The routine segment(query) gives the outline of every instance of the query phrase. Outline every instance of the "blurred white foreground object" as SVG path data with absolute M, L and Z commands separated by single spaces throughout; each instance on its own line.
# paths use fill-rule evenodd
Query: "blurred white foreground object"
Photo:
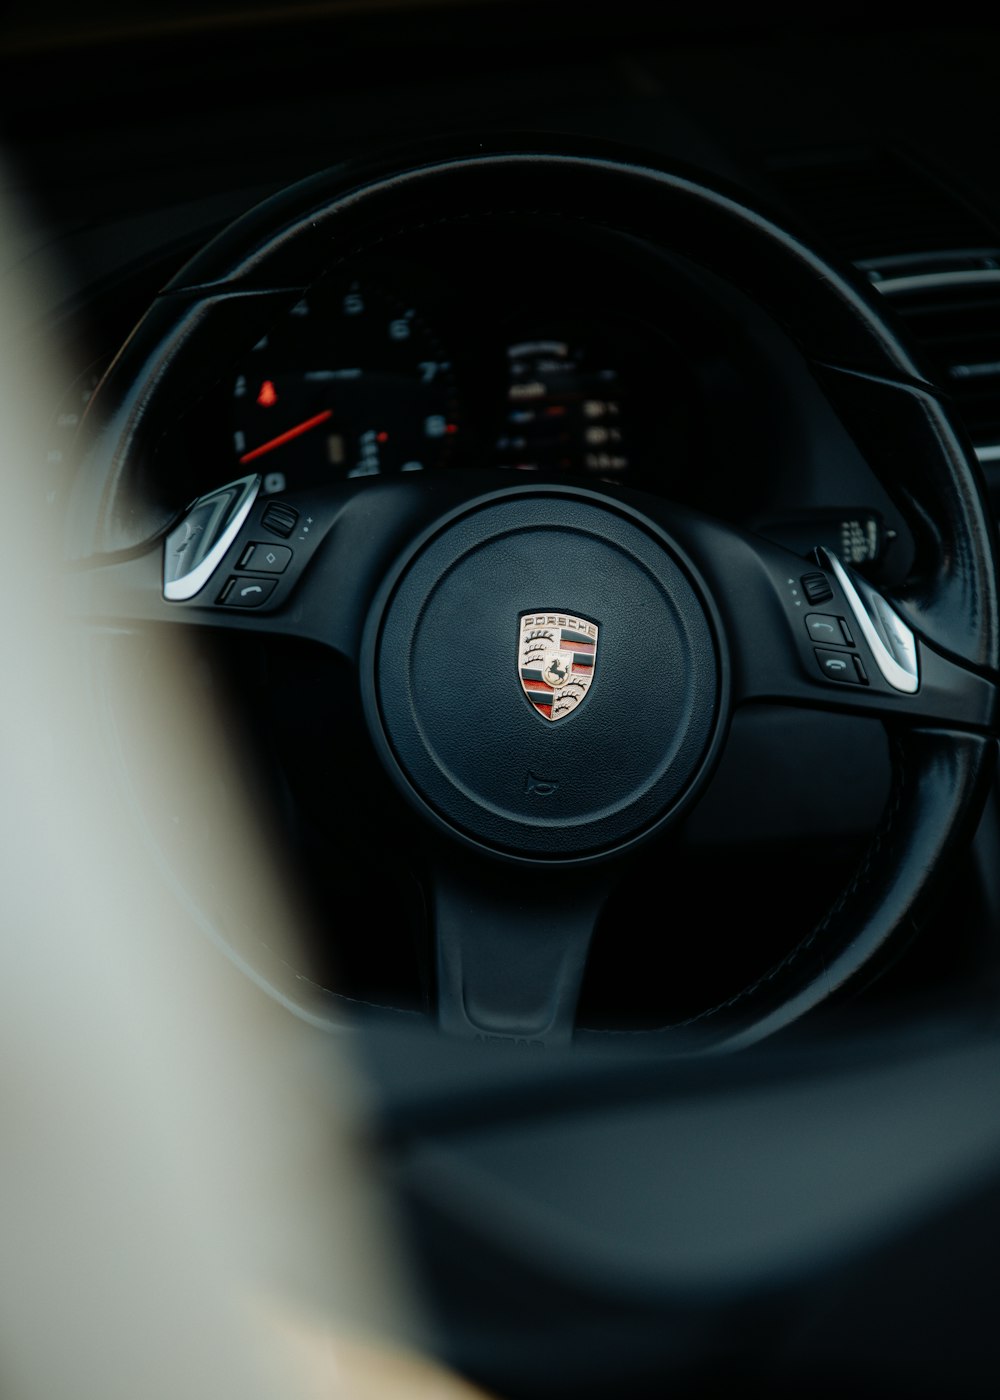
M 356 1145 L 361 1107 L 338 1041 L 318 1034 L 265 996 L 184 923 L 120 795 L 51 582 L 57 564 L 37 497 L 32 424 L 42 420 L 64 382 L 55 367 L 26 383 L 20 331 L 31 324 L 32 291 L 5 258 L 0 293 L 6 402 L 0 473 L 10 529 L 6 533 L 8 595 L 0 699 L 0 845 L 3 879 L 0 955 L 0 1090 L 4 1119 L 0 1166 L 0 1388 L 6 1400 L 151 1400 L 470 1395 L 466 1387 L 410 1354 L 419 1329 L 406 1305 L 386 1229 Z M 165 688 L 147 734 L 157 764 L 229 763 L 224 734 L 190 731 L 199 718 L 184 696 L 185 656 L 181 652 L 156 658 Z M 239 898 L 274 912 L 276 938 L 292 936 L 286 895 L 251 829 L 227 840 L 217 879 L 240 883 Z

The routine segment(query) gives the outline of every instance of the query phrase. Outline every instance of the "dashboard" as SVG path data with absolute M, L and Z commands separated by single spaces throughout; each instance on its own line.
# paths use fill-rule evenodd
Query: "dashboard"
M 917 546 L 910 517 L 873 472 L 784 332 L 733 279 L 677 253 L 671 238 L 621 228 L 614 208 L 581 219 L 534 192 L 531 199 L 450 218 L 427 208 L 316 258 L 287 258 L 270 284 L 220 290 L 200 250 L 226 227 L 208 205 L 242 213 L 247 164 L 218 145 L 212 110 L 239 89 L 238 65 L 206 72 L 199 140 L 221 190 L 207 200 L 199 165 L 163 167 L 157 186 L 100 192 L 100 173 L 73 191 L 91 218 L 63 233 L 65 278 L 79 285 L 50 314 L 62 342 L 83 368 L 44 427 L 40 482 L 54 515 L 72 514 L 90 433 L 102 427 L 90 401 L 138 317 L 153 303 L 161 314 L 200 284 L 214 325 L 171 389 L 170 413 L 143 440 L 144 483 L 162 521 L 179 518 L 192 502 L 252 472 L 273 500 L 334 486 L 352 492 L 415 478 L 457 483 L 481 473 L 512 482 L 559 481 L 623 497 L 635 491 L 721 518 L 808 558 L 817 545 L 835 552 L 876 586 L 891 589 L 907 577 Z M 630 959 L 651 956 L 641 939 L 631 946 L 628 901 L 609 913 L 583 996 L 592 1024 L 616 1024 L 627 1004 L 643 1023 L 691 1012 L 752 974 L 823 908 L 885 804 L 890 771 L 884 734 L 862 718 L 826 725 L 796 716 L 797 760 L 787 757 L 789 716 L 763 706 L 735 721 L 729 754 L 688 822 L 690 893 L 711 888 L 712 920 L 737 930 L 741 882 L 760 893 L 779 879 L 787 894 L 772 937 L 750 950 L 734 932 L 724 960 L 689 952 L 684 982 L 665 1004 L 654 980 L 633 975 Z M 844 249 L 892 308 L 927 312 L 913 277 L 960 276 L 937 247 L 915 253 L 915 206 L 956 242 L 989 246 L 989 212 L 968 213 L 966 197 L 944 191 L 931 162 L 865 145 L 829 147 L 806 130 L 758 152 L 721 115 L 707 121 L 700 96 L 672 69 L 683 103 L 652 75 L 673 62 L 666 47 L 644 68 L 627 44 L 615 73 L 623 95 L 602 99 L 600 120 L 564 96 L 568 135 L 548 139 L 570 147 L 593 131 L 664 147 L 657 159 L 691 162 L 823 241 L 839 187 L 856 181 L 855 221 L 863 224 L 867 178 L 899 187 L 909 226 L 887 245 L 881 228 Z M 275 792 L 296 811 L 284 837 L 305 860 L 311 898 L 322 908 L 339 876 L 320 856 L 332 836 L 321 795 L 346 763 L 357 787 L 371 780 L 336 744 L 315 773 L 305 772 L 287 735 L 286 695 L 317 659 L 280 653 L 261 669 L 239 654 L 226 660 L 248 724 L 264 745 Z M 421 954 L 375 942 L 329 955 L 322 944 L 315 949 L 320 984 L 344 983 L 360 998 L 420 1005 L 427 994 Z M 570 62 L 542 19 L 539 80 L 563 91 L 592 59 L 605 31 L 600 15 L 586 21 Z M 301 171 L 313 124 L 291 151 L 251 138 L 256 172 L 285 179 Z M 724 51 L 692 35 L 686 54 L 697 67 L 710 49 L 730 80 L 736 52 L 770 53 L 768 38 L 749 36 Z M 381 849 L 337 834 L 354 860 L 382 879 Z M 732 888 L 716 889 L 709 874 L 720 850 L 742 871 Z M 458 22 L 451 58 L 481 64 L 480 45 Z M 61 194 L 38 169 L 37 185 L 51 190 L 51 228 L 66 226 Z M 316 737 L 329 718 L 306 707 L 293 720 Z M 312 72 L 313 57 L 284 49 L 288 74 Z M 400 896 L 391 928 L 414 923 L 409 896 Z M 18 158 L 33 169 L 37 135 L 26 129 Z M 361 165 L 398 161 L 346 143 Z M 461 147 L 466 137 L 441 138 L 439 121 L 427 149 Z M 982 470 L 991 472 L 989 419 L 983 416 Z M 755 840 L 748 844 L 739 817 L 753 804 Z M 637 871 L 637 891 L 655 879 L 655 861 Z M 177 133 L 149 109 L 147 130 Z M 116 161 L 114 138 L 101 131 L 105 161 Z M 477 19 L 508 30 L 489 5 Z M 354 89 L 337 99 L 353 112 L 361 99 Z M 983 875 L 967 881 L 978 901 Z M 244 113 L 248 137 L 259 118 Z
M 938 157 L 951 116 L 938 111 L 935 141 L 886 126 L 863 83 L 859 108 L 830 134 L 820 116 L 841 65 L 863 65 L 864 44 L 882 53 L 898 35 L 859 36 L 847 20 L 828 45 L 812 31 L 680 29 L 630 13 L 607 56 L 607 16 L 599 8 L 578 16 L 571 41 L 558 4 L 531 13 L 531 59 L 520 48 L 519 7 L 483 5 L 382 30 L 361 13 L 336 18 L 343 42 L 379 59 L 379 77 L 345 73 L 335 90 L 323 82 L 323 20 L 268 28 L 277 83 L 267 101 L 249 98 L 243 74 L 260 38 L 218 16 L 219 37 L 193 47 L 181 19 L 139 94 L 121 57 L 146 51 L 127 23 L 113 40 L 85 40 L 88 79 L 127 99 L 146 143 L 140 170 L 124 137 L 94 108 L 78 130 L 92 158 L 76 164 L 58 160 L 83 68 L 70 41 L 54 53 L 28 24 L 7 64 L 17 114 L 8 144 L 19 177 L 43 213 L 31 262 L 58 252 L 61 268 L 39 320 L 77 369 L 39 431 L 39 487 L 58 529 L 72 529 L 81 472 L 109 369 L 148 307 L 163 315 L 199 285 L 215 326 L 172 389 L 170 411 L 143 442 L 144 483 L 162 521 L 180 518 L 194 500 L 257 472 L 264 499 L 335 488 L 356 492 L 417 478 L 459 484 L 480 474 L 510 483 L 563 482 L 623 499 L 636 492 L 717 517 L 807 558 L 817 546 L 833 551 L 880 589 L 905 581 L 919 546 L 912 516 L 875 475 L 786 333 L 735 280 L 677 251 L 670 233 L 624 228 L 612 204 L 581 219 L 534 189 L 530 198 L 449 218 L 429 207 L 316 258 L 288 259 L 269 285 L 221 288 L 203 254 L 248 207 L 338 158 L 377 170 L 438 149 L 489 149 L 508 130 L 532 126 L 557 147 L 595 141 L 701 174 L 768 210 L 867 280 L 963 411 L 989 491 L 1000 459 L 993 414 L 989 323 L 996 193 L 972 175 L 974 140 L 963 130 L 963 162 L 947 176 Z M 882 727 L 843 717 L 831 728 L 796 716 L 797 760 L 786 753 L 790 717 L 763 706 L 735 720 L 730 753 L 686 824 L 691 895 L 710 890 L 715 923 L 738 929 L 742 885 L 758 896 L 778 880 L 787 893 L 765 960 L 819 912 L 886 803 L 890 766 Z M 322 906 L 332 883 L 318 856 L 329 840 L 320 796 L 346 755 L 335 751 L 316 777 L 299 770 L 276 697 L 317 659 L 280 655 L 261 668 L 230 658 L 250 729 L 270 736 L 275 785 L 297 812 L 284 836 L 307 860 L 314 897 Z M 727 986 L 712 952 L 689 955 L 688 986 L 662 1005 L 653 980 L 633 975 L 627 899 L 598 939 L 584 1000 L 594 1024 L 614 1023 L 626 1002 L 646 1021 L 690 1012 Z M 389 958 L 357 947 L 317 973 L 322 984 L 344 977 L 360 997 L 380 1000 L 387 963 L 411 969 L 389 999 L 419 1005 L 426 994 L 419 956 Z M 979 916 L 992 905 L 992 859 L 984 849 L 962 885 Z M 913 85 L 931 62 L 928 36 L 915 32 L 893 82 Z M 161 100 L 182 51 L 190 81 L 186 111 L 167 115 Z M 735 932 L 722 964 L 736 986 L 756 965 Z M 739 881 L 717 890 L 709 875 L 720 849 L 740 870 Z M 751 73 L 770 72 L 775 102 L 749 101 Z M 435 54 L 439 82 L 407 71 L 412 53 Z M 383 853 L 368 841 L 350 854 L 380 879 Z M 32 77 L 44 64 L 60 77 L 43 105 Z M 948 42 L 971 64 L 975 35 L 949 31 Z M 756 815 L 752 843 L 736 818 L 752 806 Z M 637 890 L 655 879 L 655 862 L 637 872 Z
M 412 802 L 399 737 L 371 721 L 372 634 L 446 521 L 481 500 L 569 499 L 673 541 L 671 559 L 704 607 L 718 692 L 753 680 L 771 649 L 761 619 L 791 615 L 804 706 L 762 688 L 718 723 L 727 741 L 699 737 L 704 774 L 664 842 L 644 830 L 616 883 L 601 884 L 604 856 L 580 877 L 596 913 L 575 1022 L 583 1046 L 689 1023 L 766 982 L 839 908 L 896 792 L 895 712 L 869 703 L 879 681 L 844 592 L 804 611 L 835 637 L 825 663 L 794 613 L 835 554 L 863 593 L 924 604 L 905 590 L 943 538 L 911 490 L 895 418 L 878 434 L 834 399 L 830 369 L 878 378 L 846 356 L 805 354 L 809 323 L 768 310 L 748 277 L 671 226 L 639 227 L 610 197 L 581 216 L 536 183 L 515 199 L 509 184 L 460 214 L 429 201 L 322 243 L 292 217 L 326 169 L 372 183 L 450 151 L 472 159 L 529 146 L 634 161 L 763 210 L 843 279 L 911 357 L 897 387 L 944 386 L 962 452 L 978 463 L 974 497 L 1000 505 L 1000 195 L 989 174 L 997 111 L 985 70 L 992 30 L 881 30 L 849 16 L 829 30 L 763 21 L 731 28 L 555 3 L 392 7 L 334 7 L 283 19 L 253 7 L 197 25 L 180 15 L 150 41 L 130 20 L 50 45 L 27 21 L 3 61 L 16 100 L 8 159 L 39 217 L 25 261 L 61 269 L 40 295 L 35 336 L 65 353 L 65 389 L 38 426 L 37 493 L 72 562 L 72 606 L 100 622 L 128 680 L 110 704 L 122 766 L 138 774 L 148 761 L 133 715 L 154 704 L 156 680 L 132 621 L 193 634 L 192 688 L 236 735 L 275 849 L 293 870 L 310 937 L 280 989 L 329 1026 L 349 1017 L 432 1020 L 446 973 L 434 938 L 448 907 L 525 910 L 546 930 L 573 923 L 576 870 L 515 887 L 511 863 L 485 874 L 476 901 L 436 844 L 450 814 Z M 578 1358 L 561 1338 L 562 1380 L 537 1355 L 519 1367 L 490 1333 L 491 1284 L 456 1299 L 454 1259 L 481 1224 L 449 1216 L 493 1167 L 458 1071 L 445 1067 L 431 1114 L 470 1175 L 405 1178 L 430 1282 L 461 1368 L 511 1395 L 607 1393 L 616 1347 L 599 1325 Z M 946 894 L 920 912 L 924 934 L 839 1013 L 838 1032 L 991 1014 L 1000 892 L 995 790 L 962 840 Z M 459 730 L 490 698 L 479 679 L 493 654 L 475 625 L 517 571 L 516 560 L 442 602 L 448 660 L 425 686 L 438 706 L 421 725 Z M 252 480 L 251 521 L 202 594 L 172 602 L 164 590 L 164 548 L 207 498 Z M 574 667 L 612 655 L 614 629 L 585 605 L 593 556 L 568 552 L 563 573 L 536 573 L 573 596 L 525 598 L 521 614 L 575 638 Z M 226 797 L 171 788 L 166 774 L 162 811 L 143 814 L 154 846 L 208 848 L 234 817 Z M 665 675 L 696 669 L 658 653 L 662 632 L 636 626 L 620 659 L 634 713 L 656 718 Z M 106 444 L 127 439 L 141 510 L 107 514 L 116 545 L 85 559 L 78 540 L 114 493 Z M 726 561 L 752 545 L 784 590 L 740 624 L 740 577 Z M 508 1098 L 541 1120 L 566 1086 L 586 1097 L 586 1069 L 538 1081 L 516 1068 Z M 657 1078 L 649 1063 L 605 1078 L 606 1140 L 631 1142 L 621 1105 Z M 375 1060 L 406 1128 L 430 1103 L 407 1082 L 408 1045 Z M 249 909 L 235 907 L 221 938 L 265 980 L 275 972 Z M 518 802 L 562 801 L 572 783 L 533 757 L 517 768 Z M 187 851 L 166 882 L 196 924 L 215 896 L 184 874 Z M 597 737 L 598 769 L 627 771 L 643 744 Z M 101 591 L 114 554 L 134 616 L 124 625 Z M 571 1198 L 542 1173 L 526 1230 Z M 706 518 L 730 541 L 714 575 L 695 548 Z M 525 1186 L 524 1145 L 497 1132 L 496 1157 Z M 738 1284 L 740 1348 L 750 1355 L 755 1284 Z M 322 606 L 310 614 L 301 581 L 316 558 Z M 942 90 L 931 121 L 917 100 L 932 74 Z M 667 907 L 677 936 L 655 937 L 649 911 Z M 561 733 L 604 704 L 596 684 Z M 931 617 L 929 655 L 955 659 Z M 264 46 L 269 50 L 268 82 L 247 88 Z M 534 687 L 565 680 L 549 654 Z M 116 115 L 80 97 L 104 84 Z M 558 542 L 572 526 L 545 520 L 533 528 Z M 630 1255 L 621 1275 L 648 1307 Z M 659 1160 L 642 1130 L 632 1160 Z M 522 706 L 535 736 L 553 718 Z M 518 767 L 498 740 L 492 770 Z M 984 686 L 993 670 L 981 657 L 970 666 Z M 431 605 L 413 603 L 414 635 Z M 668 1272 L 651 1287 L 687 1288 Z
M 795 336 L 820 334 L 826 312 L 791 332 L 807 284 L 791 297 L 768 266 L 754 295 L 688 238 L 652 239 L 618 187 L 625 213 L 614 221 L 582 213 L 573 192 L 629 170 L 606 159 L 555 157 L 549 182 L 567 184 L 542 213 L 534 155 L 518 156 L 426 164 L 426 180 L 472 180 L 458 200 L 442 188 L 432 220 L 390 181 L 370 187 L 399 203 L 387 220 L 359 216 L 331 240 L 324 226 L 335 206 L 297 214 L 327 177 L 319 176 L 251 212 L 177 269 L 97 386 L 79 429 L 69 527 L 91 518 L 88 496 L 108 499 L 106 532 L 88 568 L 102 608 L 100 557 L 134 556 L 136 598 L 157 556 L 148 543 L 164 536 L 166 613 L 150 595 L 142 616 L 231 632 L 208 644 L 252 733 L 255 754 L 316 910 L 366 899 L 366 882 L 346 879 L 345 870 L 367 868 L 380 883 L 402 849 L 414 887 L 427 891 L 436 859 L 385 781 L 414 796 L 407 778 L 384 773 L 382 720 L 365 711 L 374 748 L 353 740 L 367 691 L 336 671 L 362 662 L 374 622 L 360 620 L 381 593 L 368 581 L 407 540 L 406 510 L 432 530 L 435 510 L 483 490 L 580 494 L 636 509 L 707 517 L 781 550 L 768 565 L 792 610 L 830 598 L 831 586 L 802 570 L 832 551 L 857 571 L 860 589 L 902 587 L 918 559 L 918 513 L 902 509 L 894 476 L 877 471 L 822 387 L 823 350 L 805 356 Z M 647 898 L 659 868 L 653 843 L 637 863 L 629 893 L 615 889 L 602 914 L 581 995 L 586 1025 L 654 1025 L 722 1005 L 794 941 L 796 924 L 819 913 L 887 799 L 891 772 L 886 734 L 860 694 L 831 722 L 832 692 L 819 690 L 800 716 L 792 749 L 782 681 L 756 674 L 770 648 L 750 645 L 756 620 L 729 619 L 732 663 L 720 636 L 712 686 L 748 686 L 752 703 L 736 714 L 719 768 L 683 830 L 693 850 L 685 872 L 690 899 L 724 843 L 729 860 L 752 862 L 767 880 L 803 829 L 826 848 L 802 887 L 785 874 L 786 911 L 761 938 L 741 941 L 736 887 L 721 889 L 713 920 L 733 933 L 725 958 L 691 945 L 675 987 L 635 975 L 636 960 L 657 960 L 656 945 L 625 940 L 630 900 Z M 345 940 L 306 979 L 322 993 L 414 1009 L 434 1004 L 425 945 L 432 921 L 397 886 L 381 939 Z M 800 661 L 835 685 L 874 688 L 873 656 L 805 648 Z M 548 590 L 597 584 L 569 536 L 555 531 Z M 858 647 L 844 614 L 804 613 L 811 638 Z M 324 615 L 311 609 L 305 583 L 317 568 L 356 610 L 352 620 L 329 594 Z M 524 794 L 556 792 L 540 748 L 524 778 Z M 330 790 L 365 793 L 368 821 L 349 820 Z M 448 693 L 457 697 L 487 674 L 472 653 Z M 331 542 L 346 530 L 358 557 L 349 584 Z M 846 804 L 837 779 L 846 762 L 863 773 Z M 736 607 L 746 584 L 721 579 L 720 608 Z M 623 745 L 604 760 L 628 773 L 640 745 Z M 238 517 L 216 540 L 209 523 L 231 503 Z M 802 774 L 817 747 L 827 753 L 826 777 Z M 534 673 L 525 661 L 520 677 L 567 679 L 558 664 Z M 939 704 L 930 677 L 921 694 L 929 719 Z M 643 645 L 658 646 L 672 626 L 664 617 Z M 594 639 L 603 603 L 595 596 L 586 626 Z M 117 501 L 123 470 L 136 486 L 130 501 Z M 699 592 L 699 564 L 676 558 Z M 567 709 L 550 701 L 536 712 L 554 720 Z M 772 804 L 753 796 L 766 772 Z M 415 945 L 396 947 L 400 931 L 417 930 Z M 380 542 L 378 515 L 397 521 Z M 791 770 L 776 755 L 798 747 Z M 510 829 L 504 850 L 524 851 Z M 669 692 L 653 687 L 644 707 Z

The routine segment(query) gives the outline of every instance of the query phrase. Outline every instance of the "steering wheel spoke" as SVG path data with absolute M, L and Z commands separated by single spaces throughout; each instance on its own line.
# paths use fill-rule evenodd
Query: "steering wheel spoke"
M 812 562 L 764 539 L 718 521 L 695 517 L 685 512 L 659 513 L 672 534 L 681 542 L 706 580 L 717 604 L 730 649 L 733 706 L 764 701 L 870 716 L 896 724 L 986 730 L 996 725 L 998 696 L 995 681 L 934 647 L 908 625 L 900 609 L 829 550 L 818 549 Z
M 445 1033 L 482 1040 L 542 1044 L 567 1043 L 572 1037 L 579 994 L 594 929 L 611 882 L 606 867 L 583 869 L 516 868 L 473 859 L 460 868 L 455 862 L 439 863 L 433 882 L 433 905 L 438 1023 Z
M 67 574 L 68 612 L 73 618 L 101 626 L 132 629 L 162 623 L 295 638 L 321 643 L 355 662 L 363 616 L 390 560 L 422 520 L 430 497 L 423 483 L 395 482 L 376 490 L 344 484 L 290 493 L 278 499 L 261 494 L 261 477 L 249 475 L 195 501 L 164 537 L 142 550 L 90 559 Z

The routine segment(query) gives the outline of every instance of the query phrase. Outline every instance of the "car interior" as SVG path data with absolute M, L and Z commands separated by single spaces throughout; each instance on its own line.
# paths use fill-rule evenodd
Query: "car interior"
M 17 465 L 60 562 L 52 604 L 77 637 L 81 700 L 100 716 L 102 758 L 156 872 L 153 899 L 236 978 L 326 1047 L 348 1045 L 371 1101 L 372 1158 L 437 1359 L 497 1398 L 728 1394 L 993 1394 L 1000 1134 L 997 1110 L 1000 866 L 996 746 L 1000 660 L 1000 202 L 995 25 L 840 14 L 716 19 L 633 3 L 572 5 L 561 0 L 336 0 L 287 8 L 244 4 L 15 8 L 0 44 L 5 96 L 4 185 L 24 220 L 3 275 L 33 280 L 30 317 L 7 333 L 23 373 L 56 355 L 62 380 L 40 403 L 34 461 Z M 248 816 L 288 890 L 293 952 L 254 891 L 221 882 Z M 198 771 L 162 764 L 150 715 L 181 749 L 195 713 L 224 732 L 238 780 L 190 740 Z M 182 666 L 189 705 L 163 715 L 164 667 Z

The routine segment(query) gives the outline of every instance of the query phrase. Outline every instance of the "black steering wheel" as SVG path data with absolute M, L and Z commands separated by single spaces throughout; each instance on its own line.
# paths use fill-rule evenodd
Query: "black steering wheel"
M 332 649 L 353 672 L 369 738 L 392 781 L 422 820 L 431 864 L 437 1019 L 445 1031 L 537 1043 L 569 1039 L 597 912 L 634 851 L 689 811 L 713 770 L 735 709 L 758 700 L 878 718 L 891 733 L 894 781 L 884 819 L 850 882 L 817 926 L 763 976 L 689 1023 L 643 1034 L 680 1049 L 750 1044 L 859 984 L 912 933 L 949 862 L 974 827 L 992 765 L 1000 636 L 992 526 L 969 451 L 943 403 L 870 291 L 733 193 L 605 151 L 556 152 L 510 145 L 364 171 L 341 167 L 301 184 L 253 211 L 208 245 L 165 289 L 121 352 L 93 400 L 72 520 L 75 609 L 98 626 L 166 622 L 306 639 Z M 476 472 L 335 485 L 265 497 L 255 472 L 199 499 L 179 518 L 162 493 L 155 447 L 175 413 L 180 388 L 205 379 L 229 347 L 248 343 L 317 278 L 387 236 L 497 212 L 528 211 L 598 222 L 652 241 L 735 285 L 783 327 L 874 471 L 910 522 L 917 543 L 910 578 L 886 598 L 829 552 L 809 560 L 732 525 L 642 493 L 534 479 L 527 485 Z M 251 545 L 288 561 L 279 575 L 254 567 Z

